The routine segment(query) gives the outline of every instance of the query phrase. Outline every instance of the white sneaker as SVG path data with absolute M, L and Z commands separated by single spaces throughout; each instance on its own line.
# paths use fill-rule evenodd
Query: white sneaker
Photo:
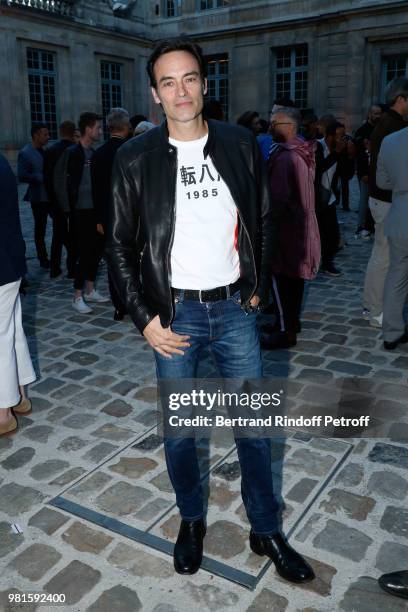
M 93 312 L 92 308 L 87 305 L 84 300 L 82 296 L 79 297 L 74 299 L 72 303 L 74 310 L 75 310 L 80 314 L 88 314 L 92 312 Z
M 370 319 L 370 311 L 371 310 L 364 308 L 362 312 L 362 318 L 369 321 Z
M 383 318 L 383 313 L 379 314 L 381 315 L 376 316 L 372 316 L 369 320 L 370 327 L 371 326 L 377 328 L 382 328 Z
M 361 233 L 361 238 L 367 240 L 371 238 L 371 233 L 368 231 L 364 229 Z
M 87 294 L 86 292 L 84 295 L 85 299 L 88 301 L 94 302 L 101 303 L 109 302 L 111 300 L 107 297 L 102 295 L 95 289 L 93 289 L 91 293 Z

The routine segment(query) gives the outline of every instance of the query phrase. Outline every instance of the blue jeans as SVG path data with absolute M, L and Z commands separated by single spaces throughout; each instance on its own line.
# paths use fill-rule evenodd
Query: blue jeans
M 166 358 L 155 352 L 157 375 L 158 379 L 179 379 L 196 377 L 200 354 L 204 348 L 209 347 L 216 361 L 220 373 L 223 378 L 258 379 L 262 377 L 262 366 L 258 331 L 256 323 L 257 312 L 246 313 L 241 309 L 238 292 L 226 300 L 203 303 L 191 300 L 184 301 L 182 294 L 177 300 L 172 330 L 177 333 L 190 336 L 190 347 L 184 351 L 184 355 L 173 355 L 171 359 Z M 273 492 L 270 439 L 235 438 L 242 475 L 241 491 L 245 509 L 253 531 L 258 534 L 273 534 L 279 530 L 278 512 L 279 506 Z M 202 518 L 204 514 L 203 496 L 195 440 L 194 438 L 165 438 L 164 444 L 168 473 L 176 494 L 176 500 L 182 519 L 190 521 Z

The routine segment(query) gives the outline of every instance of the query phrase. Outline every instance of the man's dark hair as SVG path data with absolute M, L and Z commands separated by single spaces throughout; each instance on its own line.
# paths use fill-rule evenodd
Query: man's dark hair
M 257 117 L 259 117 L 259 113 L 255 111 L 245 111 L 237 120 L 237 124 L 245 127 L 249 129 L 251 129 L 253 119 Z
M 325 136 L 335 136 L 336 134 L 336 130 L 339 128 L 345 128 L 344 124 L 341 123 L 337 121 L 333 121 L 326 126 L 325 132 Z
M 130 123 L 132 126 L 133 130 L 135 129 L 140 122 L 148 120 L 146 116 L 141 114 L 136 114 L 129 118 Z
M 78 125 L 82 137 L 83 136 L 87 127 L 93 127 L 97 121 L 101 121 L 102 117 L 98 114 L 93 112 L 85 112 L 80 115 Z
M 154 48 L 148 60 L 146 68 L 150 80 L 150 84 L 153 88 L 157 88 L 157 83 L 154 74 L 154 66 L 157 61 L 162 55 L 175 51 L 185 51 L 191 54 L 197 60 L 199 67 L 200 75 L 203 81 L 207 75 L 206 68 L 206 64 L 201 47 L 186 36 L 182 36 L 174 38 L 159 41 Z
M 318 118 L 313 109 L 305 109 L 300 111 L 301 113 L 301 117 L 303 122 L 312 123 L 312 122 L 316 123 L 318 122 Z
M 76 128 L 75 123 L 69 120 L 66 120 L 61 123 L 59 127 L 59 133 L 62 138 L 73 138 Z
M 33 138 L 35 134 L 39 132 L 40 130 L 44 128 L 48 129 L 48 126 L 44 123 L 34 123 L 33 125 L 32 123 L 30 134 L 31 132 L 31 138 Z

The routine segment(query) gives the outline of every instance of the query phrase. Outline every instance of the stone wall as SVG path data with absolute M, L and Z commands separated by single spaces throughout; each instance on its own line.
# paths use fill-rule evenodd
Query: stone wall
M 147 78 L 145 71 L 146 59 L 152 44 L 146 37 L 89 24 L 83 17 L 74 19 L 52 14 L 12 6 L 8 7 L 0 6 L 0 53 L 3 60 L 0 64 L 0 81 L 3 85 L 0 97 L 0 151 L 5 152 L 14 165 L 17 150 L 28 140 L 31 122 L 26 60 L 26 47 L 35 47 L 56 53 L 57 77 L 57 96 L 58 122 L 67 119 L 77 120 L 80 113 L 86 110 L 101 112 L 102 107 L 99 59 L 104 59 L 121 62 L 124 68 L 123 106 L 133 113 L 149 113 Z
M 145 70 L 145 60 L 155 39 L 186 32 L 194 36 L 202 45 L 206 54 L 229 53 L 229 117 L 232 122 L 245 109 L 257 109 L 265 118 L 274 98 L 273 57 L 272 50 L 277 47 L 307 44 L 309 51 L 308 84 L 308 103 L 318 114 L 331 112 L 345 121 L 350 129 L 359 124 L 371 102 L 382 97 L 382 60 L 386 55 L 408 54 L 408 14 L 405 1 L 354 0 L 232 0 L 229 7 L 198 13 L 196 0 L 184 0 L 182 17 L 164 19 L 162 10 L 156 15 L 156 5 L 163 9 L 163 1 L 131 3 L 127 14 L 112 11 L 112 2 L 93 0 L 73 2 L 70 17 L 20 5 L 23 0 L 0 0 L 0 50 L 3 60 L 0 64 L 0 81 L 3 85 L 0 100 L 0 150 L 6 150 L 11 160 L 29 136 L 30 116 L 25 50 L 28 45 L 51 50 L 57 54 L 58 72 L 58 119 L 75 118 L 85 109 L 101 111 L 101 89 L 98 60 L 105 58 L 122 63 L 125 71 L 123 104 L 132 112 L 148 113 L 152 119 L 160 120 L 160 112 L 151 100 Z

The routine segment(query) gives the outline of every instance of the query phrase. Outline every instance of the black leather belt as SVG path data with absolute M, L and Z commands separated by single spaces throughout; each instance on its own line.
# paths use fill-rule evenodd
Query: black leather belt
M 227 286 L 223 286 L 208 290 L 184 290 L 173 288 L 173 294 L 174 298 L 179 298 L 183 292 L 184 300 L 196 300 L 202 302 L 213 302 L 227 299 L 241 288 L 239 279 L 234 283 Z

